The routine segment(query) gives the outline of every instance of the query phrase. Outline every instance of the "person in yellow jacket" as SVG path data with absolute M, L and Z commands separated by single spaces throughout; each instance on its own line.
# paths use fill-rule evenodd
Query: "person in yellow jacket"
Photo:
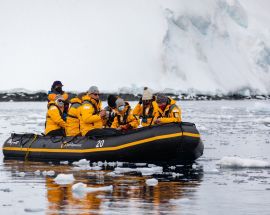
M 160 116 L 153 122 L 156 124 L 162 124 L 176 122 L 181 122 L 181 111 L 180 107 L 176 105 L 176 101 L 162 94 L 158 94 L 156 98 L 160 111 Z
M 118 98 L 115 103 L 116 103 L 116 112 L 114 120 L 112 124 L 111 128 L 115 128 L 119 130 L 124 130 L 124 131 L 137 128 L 139 124 L 139 120 L 133 115 L 132 110 L 129 104 L 122 99 L 120 98 Z
M 51 89 L 52 90 L 48 91 L 48 98 L 47 96 L 48 102 L 53 101 L 55 101 L 57 98 L 57 96 L 61 95 L 64 101 L 67 101 L 69 96 L 67 93 L 62 90 L 63 85 L 61 81 L 54 81 L 51 87 Z
M 133 111 L 133 114 L 142 119 L 142 123 L 141 121 L 142 126 L 149 126 L 153 125 L 155 120 L 159 117 L 159 109 L 152 92 L 153 91 L 146 87 L 145 86 L 142 97 L 139 102 L 135 107 Z
M 52 101 L 48 103 L 48 109 L 46 117 L 45 134 L 45 135 L 56 136 L 65 136 L 65 132 L 66 122 L 62 119 L 64 105 L 63 98 L 59 98 L 55 100 L 57 101 Z
M 81 134 L 80 131 L 80 110 L 82 103 L 82 101 L 81 100 L 83 95 L 81 94 L 80 94 L 76 97 L 71 99 L 70 102 L 70 106 L 67 114 L 66 123 L 66 136 L 77 136 Z
M 106 111 L 102 109 L 102 104 L 100 100 L 99 99 L 99 91 L 97 87 L 95 86 L 91 86 L 87 92 L 87 93 L 82 99 L 82 105 L 80 109 L 80 129 L 82 136 L 87 136 L 91 135 L 92 131 L 94 130 L 103 128 L 103 119 L 106 115 Z

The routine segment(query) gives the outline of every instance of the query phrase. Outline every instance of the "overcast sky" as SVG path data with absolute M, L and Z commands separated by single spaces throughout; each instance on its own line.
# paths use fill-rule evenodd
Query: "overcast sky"
M 163 7 L 154 0 L 139 0 L 133 1 L 127 0 L 0 0 L 0 70 L 1 74 L 0 85 L 0 90 L 16 88 L 24 88 L 32 90 L 48 90 L 54 80 L 61 80 L 64 84 L 64 90 L 84 90 L 94 84 L 105 90 L 116 89 L 123 86 L 129 86 L 133 83 L 138 86 L 151 85 L 154 81 L 156 86 L 157 75 L 162 69 L 162 60 L 161 52 L 163 39 L 166 32 L 166 24 L 163 12 Z

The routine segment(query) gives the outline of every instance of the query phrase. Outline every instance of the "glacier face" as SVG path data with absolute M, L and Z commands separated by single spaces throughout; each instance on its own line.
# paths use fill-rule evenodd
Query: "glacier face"
M 156 90 L 176 91 L 189 93 L 220 94 L 239 93 L 247 95 L 252 94 L 270 94 L 270 17 L 269 13 L 270 5 L 270 0 L 121 0 L 109 1 L 105 0 L 81 1 L 66 0 L 30 1 L 22 2 L 18 0 L 0 2 L 0 71 L 5 74 L 5 78 L 0 80 L 0 89 L 17 88 L 23 87 L 32 90 L 49 88 L 53 80 L 59 79 L 64 82 L 65 90 L 87 90 L 90 85 L 94 84 L 107 91 L 125 91 L 134 92 L 141 91 L 141 87 L 146 85 Z
M 195 92 L 201 92 L 211 94 L 226 94 L 230 93 L 253 94 L 269 94 L 270 90 L 270 48 L 269 38 L 270 32 L 266 22 L 270 20 L 266 12 L 270 5 L 268 1 L 212 0 L 206 0 L 202 1 L 191 1 L 189 7 L 196 6 L 200 9 L 195 13 L 191 10 L 180 10 L 166 9 L 166 16 L 168 27 L 166 35 L 163 42 L 164 48 L 164 66 L 165 70 L 163 74 L 175 88 L 178 87 L 183 90 L 189 89 Z M 259 13 L 266 15 L 263 19 L 260 19 Z

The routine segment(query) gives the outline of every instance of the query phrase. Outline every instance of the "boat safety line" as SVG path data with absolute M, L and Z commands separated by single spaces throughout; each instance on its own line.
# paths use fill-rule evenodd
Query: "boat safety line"
M 68 149 L 60 148 L 62 149 L 36 148 L 31 148 L 11 147 L 3 147 L 3 150 L 12 151 L 20 151 L 24 152 L 25 151 L 34 152 L 38 152 L 57 153 L 88 153 L 92 152 L 109 151 L 113 151 L 122 149 L 150 142 L 157 140 L 159 140 L 177 137 L 186 136 L 198 138 L 200 138 L 200 134 L 189 133 L 184 131 L 182 135 L 182 133 L 178 133 L 163 135 L 153 137 L 128 143 L 117 146 L 108 147 L 104 147 L 85 149 Z M 105 142 L 104 145 L 106 144 Z

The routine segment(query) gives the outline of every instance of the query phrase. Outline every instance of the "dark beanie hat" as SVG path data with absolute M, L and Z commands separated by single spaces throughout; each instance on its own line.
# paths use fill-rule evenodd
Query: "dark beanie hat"
M 52 87 L 53 88 L 55 88 L 55 86 L 59 85 L 63 86 L 62 82 L 60 81 L 54 81 Z
M 162 103 L 166 103 L 168 101 L 168 97 L 166 95 L 162 94 L 157 94 L 156 98 L 156 102 L 160 104 Z
M 116 101 L 118 97 L 114 95 L 109 95 L 107 99 L 108 106 L 112 108 L 115 108 L 116 106 Z

